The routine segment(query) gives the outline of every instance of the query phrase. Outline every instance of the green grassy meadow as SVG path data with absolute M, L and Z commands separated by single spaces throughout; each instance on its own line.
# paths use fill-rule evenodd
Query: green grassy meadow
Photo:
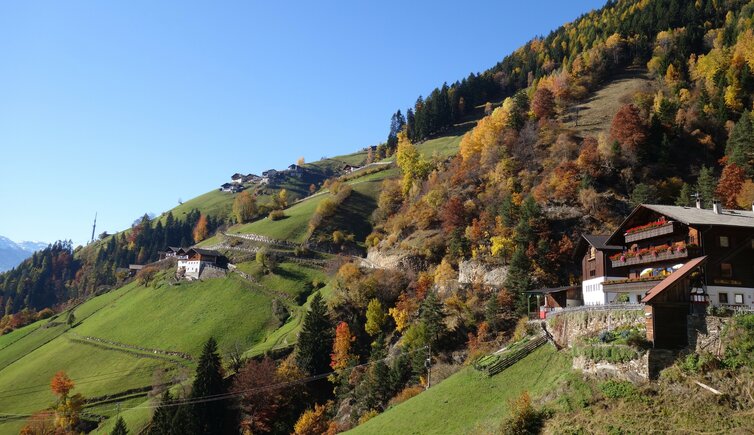
M 348 432 L 355 435 L 370 434 L 465 434 L 498 433 L 500 424 L 509 414 L 508 401 L 518 398 L 523 391 L 527 391 L 534 397 L 544 394 L 568 374 L 571 366 L 570 357 L 564 352 L 557 352 L 551 345 L 546 345 L 498 375 L 489 378 L 469 366 L 426 391 L 390 409 Z

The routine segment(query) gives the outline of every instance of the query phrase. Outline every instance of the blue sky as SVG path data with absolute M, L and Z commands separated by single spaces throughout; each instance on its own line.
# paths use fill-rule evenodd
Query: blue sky
M 87 241 L 94 212 L 99 212 L 98 231 L 120 231 L 145 212 L 159 213 L 219 185 L 235 172 L 254 172 L 287 166 L 303 155 L 307 161 L 350 152 L 385 139 L 391 113 L 405 108 L 437 86 L 488 68 L 526 41 L 605 3 L 600 0 L 565 2 L 561 0 L 448 2 L 444 1 L 316 2 L 67 1 L 3 2 L 0 11 L 0 234 L 17 241 L 70 239 L 79 244 Z

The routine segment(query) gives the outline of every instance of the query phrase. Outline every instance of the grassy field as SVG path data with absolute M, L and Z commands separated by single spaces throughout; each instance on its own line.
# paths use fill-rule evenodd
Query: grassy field
M 613 118 L 622 105 L 633 102 L 633 95 L 638 92 L 654 93 L 652 82 L 645 69 L 635 68 L 629 68 L 623 72 L 615 75 L 614 79 L 607 83 L 592 94 L 584 101 L 570 108 L 560 119 L 564 125 L 580 134 L 588 134 L 596 137 L 599 133 L 608 133 Z M 576 125 L 576 114 L 578 110 L 578 125 Z
M 520 396 L 523 391 L 527 391 L 534 397 L 545 393 L 562 379 L 569 371 L 571 363 L 570 358 L 565 352 L 557 352 L 552 346 L 548 345 L 539 349 L 502 373 L 489 378 L 472 368 L 466 368 L 419 395 L 384 412 L 348 433 L 356 435 L 367 434 L 466 434 L 497 433 L 499 425 L 508 414 L 508 402 Z
M 286 217 L 281 220 L 275 221 L 265 218 L 257 221 L 242 225 L 233 227 L 229 232 L 234 233 L 251 233 L 264 235 L 275 239 L 286 240 L 299 243 L 305 241 L 308 229 L 308 223 L 317 206 L 327 196 L 324 194 L 317 195 L 293 205 L 285 210 Z
M 199 356 L 203 343 L 211 336 L 217 337 L 220 350 L 237 342 L 244 347 L 249 347 L 257 341 L 268 327 L 271 313 L 269 297 L 257 291 L 247 282 L 236 275 L 231 275 L 224 279 L 213 279 L 203 282 L 182 283 L 176 286 L 162 286 L 158 288 L 137 288 L 127 297 L 114 302 L 96 313 L 75 329 L 76 333 L 144 347 L 185 352 Z M 231 323 L 226 319 L 235 319 Z
M 173 286 L 142 287 L 133 282 L 121 288 L 91 299 L 74 309 L 78 324 L 71 330 L 64 323 L 65 313 L 57 319 L 40 321 L 5 336 L 0 341 L 0 412 L 8 414 L 27 414 L 48 407 L 55 398 L 49 391 L 49 381 L 58 370 L 65 370 L 76 383 L 76 391 L 90 397 L 116 393 L 127 389 L 151 385 L 156 368 L 193 372 L 192 364 L 175 358 L 157 357 L 147 352 L 131 350 L 121 346 L 80 341 L 82 336 L 92 336 L 119 343 L 157 349 L 182 351 L 198 356 L 204 343 L 209 336 L 217 337 L 221 351 L 226 351 L 237 342 L 245 350 L 264 339 L 270 330 L 274 328 L 271 312 L 271 299 L 240 277 L 232 275 L 228 277 Z M 0 421 L 0 433 L 17 433 L 24 421 Z M 136 421 L 145 422 L 151 411 L 136 409 L 127 412 Z M 291 274 L 290 280 L 297 279 L 296 271 L 284 266 L 283 270 Z M 141 403 L 146 400 L 137 398 L 128 401 Z M 287 283 L 292 292 L 295 285 Z

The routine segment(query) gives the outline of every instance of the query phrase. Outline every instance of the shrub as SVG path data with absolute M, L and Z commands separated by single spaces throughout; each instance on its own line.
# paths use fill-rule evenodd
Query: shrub
M 600 390 L 605 397 L 612 399 L 626 399 L 638 397 L 639 393 L 635 386 L 631 382 L 611 380 L 600 384 Z
M 715 368 L 718 364 L 718 360 L 712 355 L 708 353 L 701 354 L 693 353 L 686 356 L 680 363 L 680 368 L 686 372 L 695 373 L 703 372 Z
M 420 385 L 416 385 L 414 386 L 410 386 L 405 388 L 394 397 L 390 400 L 389 405 L 394 406 L 399 404 L 419 394 L 424 391 L 424 387 Z
M 273 211 L 269 213 L 268 218 L 273 221 L 277 221 L 282 219 L 286 217 L 284 212 L 281 210 L 273 210 Z
M 158 270 L 156 267 L 149 266 L 143 268 L 137 273 L 136 278 L 140 285 L 146 287 L 150 285 L 154 279 L 156 275 Z
M 733 321 L 727 329 L 725 335 L 729 342 L 726 349 L 724 363 L 731 368 L 736 368 L 745 366 L 750 367 L 754 367 L 754 314 L 747 314 L 734 317 Z
M 512 341 L 516 341 L 520 340 L 526 336 L 529 332 L 528 327 L 528 317 L 521 317 L 517 322 L 513 334 Z
M 376 410 L 372 409 L 365 413 L 360 417 L 358 421 L 358 425 L 364 424 L 365 423 L 380 413 Z
M 54 315 L 55 313 L 52 309 L 48 308 L 45 308 L 38 313 L 37 312 L 36 319 L 39 320 L 46 319 Z
M 543 425 L 546 415 L 544 412 L 536 410 L 532 404 L 528 392 L 524 391 L 518 398 L 510 402 L 511 416 L 504 420 L 501 426 L 500 433 L 506 435 L 515 435 L 534 434 L 539 433 Z

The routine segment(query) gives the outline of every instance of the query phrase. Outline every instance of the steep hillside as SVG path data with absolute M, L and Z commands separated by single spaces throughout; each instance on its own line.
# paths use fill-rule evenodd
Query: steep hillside
M 510 411 L 508 402 L 517 399 L 525 390 L 535 397 L 544 395 L 561 383 L 568 374 L 570 367 L 570 358 L 563 353 L 559 353 L 552 346 L 548 345 L 531 354 L 501 374 L 489 378 L 469 367 L 465 368 L 421 394 L 391 408 L 347 433 L 356 435 L 393 433 L 408 434 L 414 433 L 435 434 L 498 433 L 501 422 L 509 415 Z

